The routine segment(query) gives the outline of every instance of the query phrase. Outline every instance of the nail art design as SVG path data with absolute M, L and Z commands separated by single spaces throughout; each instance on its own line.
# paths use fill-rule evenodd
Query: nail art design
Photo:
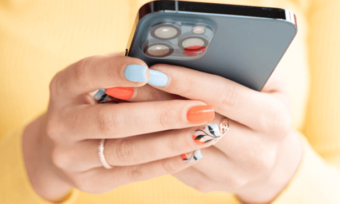
M 187 163 L 199 160 L 200 159 L 204 156 L 202 155 L 200 150 L 195 150 L 194 152 L 183 154 L 181 155 L 181 159 L 185 162 Z
M 105 92 L 105 89 L 99 89 L 93 97 L 97 102 L 102 102 L 106 100 L 107 100 L 108 96 Z
M 96 100 L 99 103 L 118 103 L 115 99 L 109 96 L 104 92 L 107 90 L 103 89 L 99 89 L 93 97 L 95 101 Z
M 212 125 L 208 125 L 200 129 L 196 129 L 193 135 L 192 136 L 193 139 L 196 144 L 204 144 L 212 141 L 217 139 L 221 137 L 220 131 L 218 125 L 216 124 L 210 124 Z

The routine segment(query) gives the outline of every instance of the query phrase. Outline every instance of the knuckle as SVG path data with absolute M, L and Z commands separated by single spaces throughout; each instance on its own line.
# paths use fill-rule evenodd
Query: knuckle
M 161 163 L 162 167 L 165 171 L 166 172 L 169 174 L 172 174 L 177 172 L 178 170 L 174 164 L 174 163 L 168 160 L 162 160 Z
M 280 110 L 274 110 L 272 114 L 271 113 L 272 116 L 270 120 L 268 122 L 270 125 L 271 123 L 269 132 L 275 135 L 276 137 L 277 138 L 282 139 L 284 138 L 290 133 L 291 129 L 291 120 L 289 112 L 285 109 L 281 108 Z
M 94 61 L 99 58 L 102 57 L 98 55 L 96 56 L 92 56 L 84 58 L 77 62 L 72 66 L 71 66 L 67 69 L 71 69 L 72 80 L 75 81 L 75 84 L 80 84 L 85 85 L 90 84 L 94 81 L 92 80 L 91 80 L 93 73 L 92 71 L 91 73 L 92 68 L 94 65 Z
M 67 151 L 63 150 L 65 149 L 58 148 L 56 148 L 52 150 L 52 153 L 51 158 L 54 165 L 59 168 L 65 170 L 69 168 L 72 163 L 71 158 Z
M 116 117 L 112 114 L 109 112 L 103 110 L 99 110 L 97 113 L 96 118 L 97 123 L 98 127 L 97 127 L 99 130 L 101 134 L 105 135 L 109 135 L 113 134 L 116 129 L 119 129 L 117 128 L 116 127 Z
M 166 129 L 171 128 L 175 128 L 177 123 L 178 123 L 178 117 L 175 117 L 174 113 L 175 107 L 170 103 L 169 103 L 164 106 L 166 108 L 162 108 L 162 109 L 159 114 L 159 124 L 161 128 Z
M 51 101 L 60 100 L 60 98 L 66 97 L 65 96 L 65 90 L 68 90 L 69 88 L 69 83 L 67 83 L 68 78 L 66 78 L 67 74 L 65 74 L 69 69 L 73 69 L 73 67 L 72 65 L 60 71 L 52 78 L 49 85 L 50 99 Z
M 116 158 L 115 158 L 120 164 L 138 162 L 137 159 L 137 158 L 134 157 L 134 145 L 132 144 L 132 140 L 128 139 L 122 139 L 118 141 L 115 149 L 115 154 L 114 154 Z
M 88 77 L 87 70 L 88 64 L 87 66 L 88 62 L 88 59 L 89 61 L 90 57 L 82 59 L 76 63 L 74 67 L 72 67 L 73 71 L 74 79 L 77 80 L 83 80 L 87 82 L 89 82 L 90 81 L 86 81 L 87 77 Z
M 235 108 L 235 107 L 238 103 L 239 99 L 239 95 L 237 90 L 236 89 L 236 85 L 231 83 L 232 84 L 228 84 L 228 88 L 223 89 L 224 93 L 222 97 L 220 97 L 221 99 L 218 106 L 217 106 L 219 110 L 226 110 L 230 109 Z
M 62 135 L 62 133 L 61 133 L 64 128 L 60 127 L 62 126 L 62 123 L 58 122 L 59 121 L 55 118 L 53 117 L 49 117 L 46 123 L 46 134 L 48 138 L 55 142 L 59 140 L 60 140 L 60 135 Z
M 82 84 L 87 84 L 91 83 L 90 76 L 91 78 L 91 73 L 88 71 L 90 66 L 88 66 L 88 62 L 90 58 L 93 58 L 97 56 L 92 56 L 94 57 L 88 57 L 81 60 L 69 66 L 63 70 L 59 71 L 52 79 L 49 85 L 49 89 L 51 94 L 51 98 L 60 98 L 57 96 L 64 96 L 65 92 L 64 91 L 69 89 L 70 83 L 75 84 L 79 83 Z
M 268 172 L 274 167 L 276 158 L 276 154 L 275 151 L 270 150 L 262 151 L 264 150 L 260 151 L 259 151 L 255 154 L 249 154 L 248 156 L 248 160 L 247 162 L 248 164 L 255 174 L 260 174 Z
M 274 166 L 276 161 L 276 151 L 267 151 L 262 154 L 263 155 L 261 160 L 260 161 L 261 172 L 268 172 L 273 169 Z

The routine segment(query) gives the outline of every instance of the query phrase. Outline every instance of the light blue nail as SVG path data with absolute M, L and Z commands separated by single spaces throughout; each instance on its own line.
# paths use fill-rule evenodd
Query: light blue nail
M 167 84 L 168 80 L 168 76 L 165 74 L 159 71 L 150 69 L 149 72 L 150 75 L 149 78 L 148 84 L 160 87 L 164 87 Z
M 202 158 L 204 156 L 202 155 L 200 150 L 196 150 L 194 153 L 194 158 L 196 161 Z
M 146 72 L 148 68 L 145 66 L 143 66 L 135 64 L 131 64 L 126 67 L 124 72 L 125 76 L 129 81 L 138 82 L 146 82 L 147 80 L 146 76 Z

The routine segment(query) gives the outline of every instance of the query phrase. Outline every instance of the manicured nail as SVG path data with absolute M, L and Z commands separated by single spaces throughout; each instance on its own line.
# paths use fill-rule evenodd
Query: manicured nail
M 181 155 L 181 159 L 185 162 L 187 163 L 199 160 L 200 159 L 204 156 L 202 155 L 200 150 L 194 150 L 196 151 L 184 154 Z
M 125 76 L 129 81 L 138 82 L 145 82 L 147 81 L 146 72 L 148 68 L 145 66 L 134 64 L 127 66 L 124 71 Z
M 149 69 L 149 79 L 148 84 L 160 87 L 164 87 L 167 84 L 168 80 L 168 76 L 165 74 L 159 71 L 155 70 Z
M 134 92 L 134 88 L 132 87 L 113 87 L 115 88 L 111 88 L 107 89 L 105 93 L 108 95 L 119 99 L 126 100 L 130 99 L 133 96 Z
M 221 137 L 221 136 L 218 125 L 216 124 L 210 124 L 212 125 L 208 125 L 199 129 L 196 129 L 193 135 L 192 136 L 193 139 L 196 144 L 203 144 L 208 143 L 217 139 Z
M 195 106 L 189 109 L 187 113 L 187 120 L 191 123 L 201 123 L 209 121 L 215 118 L 215 113 L 213 107 L 210 105 L 204 105 L 200 106 Z
M 93 97 L 97 102 L 103 102 L 107 101 L 108 97 L 109 96 L 105 93 L 105 89 L 99 89 Z

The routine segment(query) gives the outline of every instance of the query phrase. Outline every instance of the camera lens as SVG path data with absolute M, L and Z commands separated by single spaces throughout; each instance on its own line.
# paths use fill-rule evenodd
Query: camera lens
M 204 41 L 202 39 L 198 38 L 188 38 L 181 42 L 183 47 L 186 48 L 193 47 L 191 46 L 199 47 L 203 47 L 204 45 Z
M 165 57 L 171 55 L 173 52 L 173 48 L 169 45 L 161 43 L 157 43 L 159 44 L 148 45 L 150 46 L 145 47 L 144 52 L 148 55 L 154 57 Z
M 204 53 L 205 52 L 208 45 L 208 41 L 204 38 L 200 37 L 186 37 L 188 38 L 181 39 L 179 42 L 178 46 L 182 49 L 183 49 L 183 54 L 189 56 L 196 56 Z
M 175 38 L 180 36 L 181 32 L 180 29 L 172 25 L 165 24 L 161 24 L 161 25 L 154 26 L 151 31 L 152 38 L 153 37 L 157 39 L 163 40 L 167 40 Z
M 204 38 L 194 36 L 196 37 L 188 37 L 180 40 L 178 46 L 182 49 L 196 49 L 202 47 L 207 47 L 208 45 L 208 41 Z
M 195 34 L 201 34 L 205 33 L 205 27 L 201 26 L 197 26 L 193 28 L 192 32 Z

